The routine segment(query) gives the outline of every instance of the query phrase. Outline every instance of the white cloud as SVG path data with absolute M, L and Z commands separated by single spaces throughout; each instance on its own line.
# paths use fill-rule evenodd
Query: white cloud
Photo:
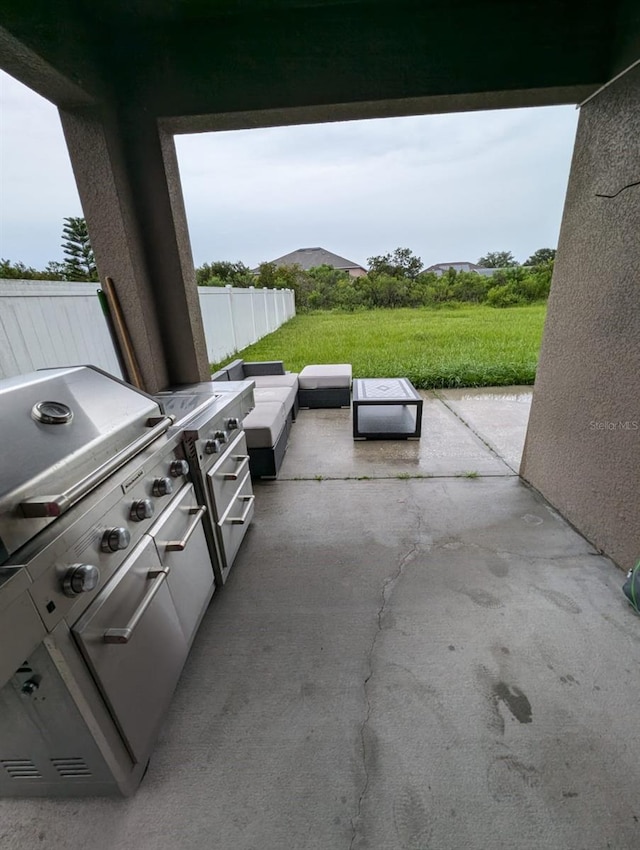
M 418 117 L 178 137 L 177 144 L 196 262 L 215 259 L 241 259 L 251 265 L 300 247 L 320 245 L 357 261 L 402 246 L 411 247 L 427 264 L 450 259 L 476 259 L 488 250 L 509 249 L 522 260 L 539 247 L 556 245 L 578 112 L 569 106 L 552 108 Z
M 400 246 L 412 248 L 428 264 L 445 260 L 476 259 L 488 250 L 511 250 L 522 261 L 537 248 L 556 246 L 578 113 L 572 106 L 402 118 L 185 136 L 176 138 L 195 263 L 217 259 L 242 260 L 250 266 L 301 247 L 320 245 L 358 262 Z M 43 267 L 49 259 L 61 259 L 60 236 L 64 216 L 82 214 L 56 108 L 6 75 L 0 74 L 0 187 L 3 195 L 0 222 L 0 256 Z

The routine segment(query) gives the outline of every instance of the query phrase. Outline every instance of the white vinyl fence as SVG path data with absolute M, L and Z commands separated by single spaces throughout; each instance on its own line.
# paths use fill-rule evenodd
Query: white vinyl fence
M 295 315 L 295 305 L 294 292 L 290 290 L 243 288 L 228 287 L 199 287 L 200 304 L 204 324 L 208 355 L 210 362 L 216 362 L 242 349 L 275 330 Z
M 0 377 L 8 377 L 33 371 L 40 368 L 85 364 L 93 364 L 118 377 L 122 374 L 111 337 L 97 295 L 98 284 L 77 283 L 50 281 L 0 281 Z
M 98 283 L 0 280 L 0 378 L 27 373 L 40 368 L 84 364 L 93 364 L 117 376 L 122 375 L 108 327 L 97 295 Z M 208 355 L 211 362 L 217 362 L 272 332 L 295 315 L 294 293 L 290 290 L 281 290 L 199 287 L 199 291 Z

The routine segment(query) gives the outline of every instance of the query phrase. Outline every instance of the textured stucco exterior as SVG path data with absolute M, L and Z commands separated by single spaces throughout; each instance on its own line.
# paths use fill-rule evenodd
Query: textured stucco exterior
M 156 121 L 142 118 L 125 120 L 109 111 L 79 110 L 60 113 L 73 168 L 101 279 L 112 277 L 120 301 L 145 387 L 151 393 L 171 385 L 209 379 L 209 366 L 173 136 L 158 127 Z
M 623 188 L 640 180 L 640 67 L 635 68 L 584 106 L 580 117 L 527 438 L 520 474 L 544 495 L 581 532 L 622 567 L 629 568 L 640 558 L 640 511 L 637 498 L 640 484 L 640 186 Z M 619 193 L 614 199 L 597 196 Z
M 132 197 L 125 181 L 118 178 L 125 170 L 119 159 L 119 151 L 109 144 L 106 122 L 90 111 L 83 112 L 59 112 L 83 209 L 86 218 L 100 276 L 113 278 L 146 388 L 159 389 L 168 384 L 169 380 L 162 353 L 162 343 L 155 319 L 155 308 L 152 287 L 145 269 L 145 261 L 137 230 Z

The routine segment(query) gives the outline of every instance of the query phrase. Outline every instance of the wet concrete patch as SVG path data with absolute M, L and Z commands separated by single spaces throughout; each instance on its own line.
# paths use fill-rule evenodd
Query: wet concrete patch
M 531 705 L 527 696 L 516 686 L 500 681 L 495 684 L 493 688 L 493 694 L 494 704 L 503 703 L 509 710 L 515 719 L 521 723 L 532 723 L 532 712 Z

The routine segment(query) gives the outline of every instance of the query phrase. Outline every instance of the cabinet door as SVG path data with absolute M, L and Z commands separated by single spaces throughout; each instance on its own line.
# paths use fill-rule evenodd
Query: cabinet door
M 72 631 L 134 760 L 140 762 L 148 759 L 188 653 L 188 646 L 172 600 L 153 540 L 145 535 L 110 582 L 73 627 Z
M 190 645 L 214 590 L 214 572 L 203 529 L 204 511 L 197 501 L 193 486 L 191 483 L 175 500 L 149 532 L 153 538 L 164 568 L 170 568 L 167 581 L 186 640 Z

